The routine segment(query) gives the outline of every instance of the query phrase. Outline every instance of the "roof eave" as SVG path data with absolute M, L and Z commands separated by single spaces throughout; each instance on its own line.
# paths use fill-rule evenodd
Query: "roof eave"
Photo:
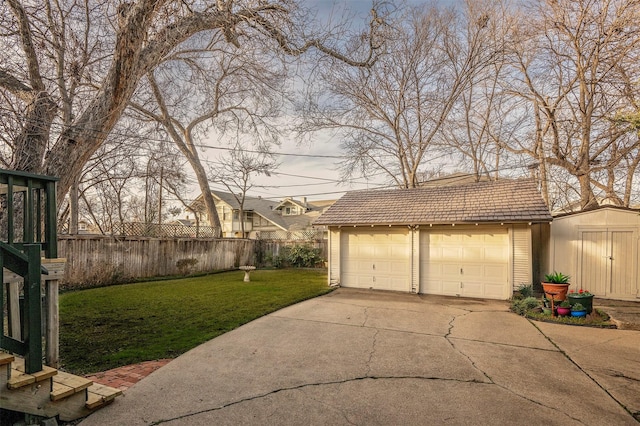
M 384 226 L 388 227 L 407 226 L 444 226 L 467 225 L 496 225 L 519 224 L 529 224 L 548 223 L 552 222 L 552 218 L 544 219 L 537 218 L 535 219 L 512 220 L 496 221 L 446 221 L 420 222 L 416 223 L 398 222 L 368 223 L 326 222 L 314 222 L 313 226 L 348 227 L 377 227 Z

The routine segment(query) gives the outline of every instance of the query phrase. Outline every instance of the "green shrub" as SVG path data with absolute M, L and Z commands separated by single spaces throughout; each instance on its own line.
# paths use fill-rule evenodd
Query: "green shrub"
M 321 254 L 321 250 L 305 244 L 306 245 L 297 245 L 289 247 L 287 261 L 294 267 L 315 267 L 323 261 Z
M 569 282 L 570 276 L 562 274 L 562 273 L 553 271 L 555 272 L 554 273 L 545 275 L 545 282 L 559 284 L 565 284 Z
M 528 284 L 522 283 L 516 290 L 516 294 L 515 292 L 514 297 L 522 299 L 533 296 L 533 286 L 532 284 Z
M 541 304 L 540 300 L 534 297 L 525 297 L 527 298 L 513 300 L 511 305 L 511 309 L 514 313 L 525 316 L 527 312 L 535 308 L 540 306 Z
M 278 255 L 267 255 L 265 260 L 275 268 L 296 267 L 305 267 L 309 268 L 318 267 L 324 260 L 321 255 L 321 249 L 315 248 L 308 244 L 297 244 L 299 245 L 287 246 L 281 248 Z

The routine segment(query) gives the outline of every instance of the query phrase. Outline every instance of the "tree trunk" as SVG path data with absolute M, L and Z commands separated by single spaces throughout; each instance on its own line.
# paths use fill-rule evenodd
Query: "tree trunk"
M 215 237 L 219 239 L 222 235 L 221 225 L 213 197 L 208 182 L 207 176 L 201 164 L 199 163 L 191 163 L 197 178 L 209 220 L 209 225 L 215 228 Z
M 75 179 L 70 189 L 69 198 L 70 215 L 69 222 L 69 235 L 77 235 L 79 230 L 79 196 L 78 179 Z
M 577 176 L 579 181 L 580 189 L 580 201 L 581 209 L 584 210 L 596 207 L 599 205 L 596 199 L 591 186 L 590 178 L 589 174 L 582 174 Z

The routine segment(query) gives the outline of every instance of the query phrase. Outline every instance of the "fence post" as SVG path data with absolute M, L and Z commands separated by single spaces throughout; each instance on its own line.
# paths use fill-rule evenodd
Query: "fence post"
M 56 280 L 45 280 L 46 321 L 45 342 L 45 356 L 46 364 L 51 367 L 58 368 L 59 364 L 59 286 L 57 278 Z

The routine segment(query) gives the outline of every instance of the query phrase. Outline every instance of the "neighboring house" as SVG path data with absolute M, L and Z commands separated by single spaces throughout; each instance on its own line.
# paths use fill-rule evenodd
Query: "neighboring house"
M 640 210 L 609 206 L 603 206 L 595 209 L 556 216 L 551 227 L 551 245 L 549 253 L 549 272 L 558 271 L 570 276 L 571 288 L 575 290 L 585 289 L 599 297 L 616 299 L 637 300 L 640 296 L 640 283 L 638 267 L 640 263 Z
M 78 222 L 78 235 L 90 235 L 94 234 L 99 235 L 101 234 L 99 227 L 95 225 L 90 221 L 81 218 Z M 59 232 L 64 234 L 69 233 L 70 224 L 67 221 L 66 226 Z
M 168 222 L 167 223 L 167 224 L 172 225 L 186 227 L 191 227 L 196 225 L 196 220 L 194 219 L 190 219 L 188 215 L 186 218 L 182 219 L 175 219 Z
M 259 197 L 245 197 L 243 209 L 243 216 L 245 224 L 245 235 L 242 235 L 242 229 L 240 219 L 240 205 L 235 196 L 230 193 L 218 191 L 212 191 L 222 228 L 222 236 L 229 238 L 272 239 L 310 239 L 323 236 L 324 227 L 313 227 L 312 222 L 335 201 L 318 201 L 308 202 L 306 198 L 299 200 L 287 198 L 279 202 Z M 197 210 L 200 223 L 208 223 L 208 218 L 201 195 L 191 205 L 192 210 Z
M 315 224 L 329 226 L 329 284 L 350 287 L 469 297 L 508 299 L 519 285 L 539 282 L 540 268 L 548 241 L 549 227 L 552 218 L 533 180 L 506 180 L 462 185 L 407 189 L 357 191 L 347 193 L 316 220 Z

